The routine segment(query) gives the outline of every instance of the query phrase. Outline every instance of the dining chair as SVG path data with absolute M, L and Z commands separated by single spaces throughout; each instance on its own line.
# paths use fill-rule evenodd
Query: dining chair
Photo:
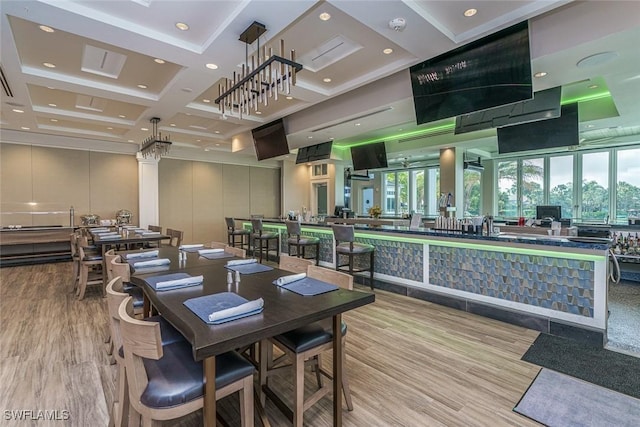
M 310 259 L 299 258 L 291 256 L 285 254 L 281 254 L 278 267 L 279 269 L 289 271 L 295 273 L 306 273 L 309 266 L 314 264 Z
M 78 242 L 79 236 L 77 232 L 75 232 L 70 234 L 70 244 L 72 263 L 72 281 L 71 292 L 76 291 L 80 276 L 80 258 L 78 250 Z
M 115 254 L 115 249 L 109 249 L 109 250 L 105 252 L 104 257 L 105 255 L 105 261 L 104 263 L 106 268 L 107 276 L 107 281 L 109 281 L 114 277 L 113 274 L 113 270 L 111 262 L 114 259 L 120 256 Z
M 147 227 L 149 231 L 158 232 L 162 233 L 162 228 L 161 226 L 149 225 Z
M 279 256 L 280 242 L 279 234 L 276 232 L 264 232 L 262 220 L 261 218 L 251 218 L 252 230 L 251 238 L 253 242 L 253 253 L 255 257 L 256 248 L 259 253 L 259 262 L 262 263 L 263 253 L 265 254 L 265 259 L 268 261 L 270 242 L 275 239 L 276 243 L 276 260 Z
M 175 419 L 203 408 L 204 379 L 203 364 L 193 360 L 192 346 L 186 342 L 177 342 L 162 346 L 158 322 L 139 321 L 132 317 L 132 298 L 126 298 L 119 307 L 120 327 L 124 350 L 124 356 L 129 394 L 130 412 L 141 415 L 144 426 L 156 425 L 158 421 Z M 254 426 L 253 381 L 254 366 L 237 353 L 232 351 L 216 356 L 216 400 L 238 392 L 240 397 L 241 426 L 246 427 Z
M 133 298 L 133 306 L 136 313 L 145 317 L 151 314 L 148 312 L 144 312 L 144 297 L 142 289 L 132 284 L 130 280 L 131 276 L 131 266 L 126 262 L 122 262 L 122 259 L 120 255 L 115 255 L 115 257 L 111 259 L 110 266 L 112 273 L 112 277 L 121 277 L 122 287 L 123 291 Z
M 319 265 L 320 245 L 320 239 L 316 237 L 302 235 L 300 222 L 286 220 L 285 223 L 287 228 L 287 232 L 289 236 L 287 240 L 289 256 L 291 253 L 292 247 L 296 248 L 296 256 L 299 257 L 306 258 L 306 247 L 315 247 L 315 264 Z
M 84 298 L 87 286 L 97 284 L 103 285 L 103 277 L 102 272 L 103 260 L 102 255 L 94 252 L 87 252 L 86 247 L 81 244 L 78 245 L 78 250 L 80 269 L 80 276 L 78 288 L 76 294 L 78 300 L 83 300 Z
M 119 306 L 129 295 L 123 291 L 123 287 L 122 278 L 118 276 L 111 279 L 107 285 L 106 290 L 108 309 L 110 330 L 115 349 L 115 361 L 117 365 L 116 388 L 116 394 L 114 398 L 113 407 L 111 412 L 109 425 L 119 427 L 128 425 L 129 403 L 129 399 L 124 357 L 124 353 L 120 328 Z M 142 320 L 153 322 L 159 322 L 162 345 L 167 345 L 180 341 L 184 341 L 184 337 L 164 319 L 160 316 L 154 316 Z
M 370 271 L 370 286 L 372 291 L 374 288 L 374 260 L 375 248 L 373 245 L 355 242 L 355 233 L 353 225 L 348 225 L 332 224 L 332 228 L 336 245 L 335 249 L 336 253 L 336 270 L 341 271 L 347 271 L 351 275 L 358 272 Z M 357 256 L 366 255 L 369 254 L 369 263 L 368 268 L 362 268 L 354 269 L 354 258 Z M 340 264 L 340 255 L 349 257 L 346 264 Z M 346 266 L 347 269 L 341 268 Z
M 160 241 L 149 242 L 145 242 L 142 246 L 142 247 L 149 248 L 156 248 L 161 246 L 161 241 L 159 240 Z M 152 225 L 148 225 L 147 228 L 149 231 L 162 233 L 162 227 L 160 226 Z
M 179 247 L 181 244 L 183 239 L 184 233 L 183 231 L 174 230 L 174 229 L 167 228 L 167 234 L 170 238 L 169 245 L 173 247 Z
M 323 383 L 322 376 L 333 379 L 330 372 L 322 367 L 321 353 L 333 348 L 333 332 L 331 319 L 326 319 L 293 330 L 274 337 L 268 340 L 285 354 L 274 361 L 269 360 L 268 344 L 261 342 L 260 351 L 259 375 L 261 398 L 263 402 L 265 397 L 262 386 L 268 384 L 268 377 L 281 369 L 291 369 L 293 380 L 293 409 L 291 414 L 294 427 L 302 427 L 304 411 L 311 407 L 326 394 L 331 392 L 332 387 Z M 353 276 L 340 272 L 309 264 L 306 276 L 331 283 L 348 290 L 353 290 Z M 343 351 L 341 355 L 343 368 L 342 378 L 339 379 L 348 410 L 352 412 L 353 406 L 346 372 L 345 357 L 345 348 L 347 327 L 343 321 L 341 329 Z M 305 361 L 312 360 L 315 372 L 318 389 L 305 399 L 304 390 Z M 282 399 L 270 391 L 270 398 L 275 401 L 277 406 L 284 405 Z M 280 365 L 287 360 L 291 361 L 292 365 Z
M 238 242 L 243 249 L 246 244 L 248 250 L 250 246 L 250 231 L 243 228 L 236 228 L 235 219 L 230 217 L 225 217 L 225 221 L 227 229 L 228 245 L 235 247 Z M 240 237 L 240 241 L 237 240 L 237 237 Z
M 246 258 L 246 250 L 240 248 L 227 245 L 224 249 L 225 252 L 228 253 L 232 254 L 237 257 L 242 258 Z

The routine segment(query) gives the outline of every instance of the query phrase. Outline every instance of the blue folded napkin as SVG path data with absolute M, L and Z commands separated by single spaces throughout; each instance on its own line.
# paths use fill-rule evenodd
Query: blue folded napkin
M 294 275 L 282 277 L 273 281 L 273 284 L 303 296 L 314 296 L 333 291 L 334 291 L 340 288 L 336 285 L 332 284 L 316 279 L 307 277 L 301 277 L 302 275 Z M 292 280 L 287 280 L 288 277 Z
M 220 259 L 233 258 L 235 255 L 229 253 L 223 252 L 218 252 L 216 253 L 206 253 L 200 254 L 200 257 L 203 257 L 210 260 Z
M 190 244 L 186 245 L 181 245 L 179 246 L 179 250 L 186 252 L 193 253 L 198 252 L 198 250 L 203 249 L 204 244 Z
M 145 278 L 145 282 L 155 290 L 159 292 L 190 287 L 202 285 L 203 279 L 202 275 L 193 277 L 186 273 L 174 273 L 164 275 Z
M 240 295 L 230 292 L 223 292 L 185 300 L 183 304 L 207 324 L 219 324 L 257 314 L 263 311 L 263 302 L 262 297 L 256 300 L 250 301 Z
M 125 259 L 130 260 L 139 260 L 142 258 L 157 258 L 159 254 L 159 250 L 153 250 L 149 251 L 132 252 L 124 255 Z

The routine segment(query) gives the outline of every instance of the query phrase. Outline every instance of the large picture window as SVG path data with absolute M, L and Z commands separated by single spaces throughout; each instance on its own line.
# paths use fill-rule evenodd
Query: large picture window
M 575 203 L 574 199 L 573 178 L 573 156 L 556 156 L 550 158 L 549 165 L 549 205 L 557 205 L 561 206 L 561 211 L 564 218 L 573 218 L 573 208 Z
M 582 199 L 581 220 L 605 220 L 609 218 L 609 187 L 608 183 L 609 173 L 609 152 L 597 152 L 583 154 L 582 159 Z
M 616 173 L 617 177 L 616 186 L 616 220 L 624 222 L 631 217 L 635 218 L 640 217 L 640 147 L 633 149 L 620 149 L 617 153 L 617 162 Z

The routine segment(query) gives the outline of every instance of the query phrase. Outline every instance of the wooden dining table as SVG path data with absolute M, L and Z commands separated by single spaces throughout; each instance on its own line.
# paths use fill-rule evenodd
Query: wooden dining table
M 215 389 L 216 355 L 252 344 L 323 319 L 332 318 L 333 332 L 333 426 L 342 426 L 342 401 L 341 396 L 342 358 L 341 321 L 342 313 L 374 302 L 375 297 L 373 293 L 341 289 L 314 296 L 303 296 L 271 284 L 275 279 L 292 273 L 277 268 L 264 272 L 242 275 L 239 283 L 227 284 L 226 262 L 233 258 L 209 260 L 196 253 L 188 253 L 185 261 L 180 260 L 178 248 L 162 247 L 159 251 L 159 258 L 169 258 L 171 263 L 160 271 L 149 273 L 134 270 L 130 281 L 144 290 L 145 296 L 151 303 L 191 344 L 194 360 L 203 362 L 206 380 L 204 402 L 204 425 L 214 427 L 216 423 L 216 406 Z M 189 299 L 221 292 L 234 292 L 250 301 L 261 298 L 265 301 L 262 313 L 216 325 L 210 325 L 204 322 L 183 304 Z M 203 285 L 167 291 L 156 291 L 146 282 L 145 278 L 185 271 L 191 276 L 204 275 Z M 263 416 L 263 423 L 267 422 Z

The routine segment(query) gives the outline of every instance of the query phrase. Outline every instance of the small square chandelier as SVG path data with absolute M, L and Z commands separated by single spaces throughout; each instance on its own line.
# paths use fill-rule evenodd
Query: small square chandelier
M 284 40 L 280 39 L 280 50 L 279 55 L 274 55 L 272 48 L 260 50 L 260 36 L 268 30 L 263 24 L 254 21 L 240 36 L 239 40 L 245 42 L 245 62 L 242 66 L 242 74 L 234 72 L 232 79 L 225 78 L 224 83 L 219 85 L 219 96 L 215 101 L 224 117 L 228 112 L 233 115 L 237 113 L 241 120 L 243 115 L 248 115 L 258 110 L 260 104 L 266 107 L 271 97 L 277 102 L 279 91 L 290 95 L 291 87 L 296 85 L 296 73 L 302 70 L 303 65 L 295 62 L 295 50 L 290 50 L 290 59 L 284 58 Z M 257 40 L 258 42 L 256 52 L 249 61 L 248 48 Z
M 152 135 L 145 139 L 142 144 L 141 153 L 144 158 L 153 157 L 158 159 L 168 153 L 172 143 L 169 138 L 169 136 L 162 137 L 161 133 L 158 133 L 157 126 L 161 119 L 156 117 L 154 117 L 149 120 L 152 124 Z

